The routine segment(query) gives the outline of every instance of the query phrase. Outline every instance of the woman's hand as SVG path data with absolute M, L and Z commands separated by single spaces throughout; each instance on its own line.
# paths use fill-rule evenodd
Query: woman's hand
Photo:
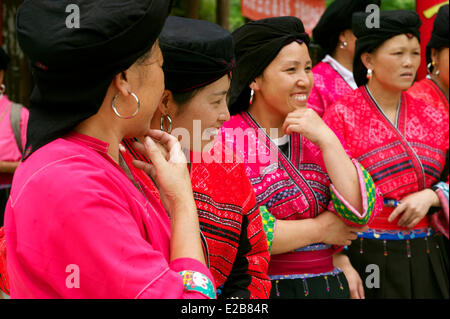
M 136 142 L 134 145 L 135 149 L 145 155 L 151 160 L 151 164 L 137 160 L 133 160 L 133 165 L 138 168 L 143 170 L 151 176 L 159 190 L 162 202 L 167 211 L 171 214 L 183 206 L 187 206 L 190 204 L 195 204 L 193 197 L 190 176 L 187 167 L 187 161 L 180 144 L 175 137 L 165 132 L 158 130 L 150 130 L 147 137 L 144 140 L 144 144 Z
M 361 278 L 358 273 L 352 265 L 348 257 L 342 253 L 338 253 L 333 256 L 333 262 L 334 266 L 340 268 L 343 272 L 347 280 L 349 286 L 350 294 L 350 299 L 365 299 L 365 296 L 363 282 Z
M 315 111 L 306 107 L 304 108 L 298 108 L 288 114 L 284 122 L 283 127 L 284 132 L 288 135 L 294 132 L 298 133 L 303 136 L 316 145 L 320 147 L 329 144 L 334 143 L 339 141 L 333 132 L 325 123 Z
M 318 231 L 320 232 L 320 242 L 325 244 L 343 246 L 347 245 L 351 245 L 352 240 L 357 240 L 357 232 L 365 232 L 368 228 L 367 226 L 363 227 L 353 227 L 349 226 L 337 216 L 331 212 L 327 211 L 322 213 L 314 219 L 319 225 Z
M 433 190 L 429 189 L 426 189 L 421 191 L 413 193 L 407 196 L 400 201 L 400 203 L 394 210 L 389 217 L 388 220 L 391 223 L 402 214 L 397 224 L 402 227 L 412 228 L 418 224 L 427 214 L 429 210 L 432 206 L 440 206 L 439 198 Z

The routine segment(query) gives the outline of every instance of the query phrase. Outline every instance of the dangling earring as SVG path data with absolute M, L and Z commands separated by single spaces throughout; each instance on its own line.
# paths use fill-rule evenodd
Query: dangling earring
M 340 48 L 343 49 L 346 47 L 347 47 L 348 44 L 345 40 L 344 42 L 340 44 Z
M 368 80 L 370 80 L 373 74 L 373 70 L 372 69 L 368 69 L 367 74 L 367 76 L 366 76 Z
M 0 87 L 0 98 L 2 98 L 5 92 L 6 88 L 7 87 L 3 84 L 1 84 Z
M 428 63 L 427 66 L 427 72 L 430 76 L 432 73 L 432 67 L 434 67 L 435 63 L 433 60 L 432 62 Z
M 126 119 L 130 119 L 136 116 L 138 113 L 140 109 L 140 102 L 138 98 L 135 94 L 130 92 L 130 95 L 133 96 L 136 101 L 137 105 L 137 108 L 135 112 L 130 116 L 122 116 L 117 110 L 116 105 L 116 101 L 118 94 L 115 95 L 112 102 L 112 107 L 114 112 L 119 118 Z
M 439 76 L 440 74 L 440 70 L 437 70 L 435 73 L 436 76 Z
M 252 105 L 254 97 L 254 91 L 255 90 L 251 89 L 250 94 L 250 99 L 249 104 Z
M 169 127 L 167 133 L 169 133 L 170 134 L 172 130 L 172 120 L 170 116 L 162 114 L 160 121 L 160 130 L 164 132 L 165 132 L 164 123 L 164 119 L 167 118 Z

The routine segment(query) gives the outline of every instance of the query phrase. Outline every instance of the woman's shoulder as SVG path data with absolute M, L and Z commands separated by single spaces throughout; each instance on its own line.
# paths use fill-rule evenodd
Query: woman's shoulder
M 55 192 L 55 196 L 60 193 L 74 193 L 87 187 L 92 187 L 97 190 L 102 186 L 110 185 L 113 181 L 115 175 L 113 166 L 105 159 L 101 156 L 78 144 L 60 138 L 38 149 L 23 162 L 21 163 L 16 171 L 13 182 L 12 195 L 17 196 L 25 190 L 33 191 L 52 190 Z
M 402 98 L 405 100 L 410 117 L 417 117 L 418 121 L 426 123 L 431 121 L 432 124 L 440 127 L 444 130 L 448 131 L 448 123 L 449 117 L 447 113 L 441 109 L 436 105 L 436 101 L 429 96 L 428 98 L 422 94 L 423 95 L 410 94 L 414 92 L 403 92 Z

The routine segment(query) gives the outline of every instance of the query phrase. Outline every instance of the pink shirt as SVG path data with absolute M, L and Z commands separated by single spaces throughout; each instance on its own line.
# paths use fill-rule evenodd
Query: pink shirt
M 123 171 L 107 154 L 108 144 L 93 138 L 72 132 L 69 136 L 52 142 L 39 149 L 22 163 L 15 174 L 10 199 L 6 207 L 5 226 L 7 249 L 7 264 L 12 298 L 174 298 L 198 298 L 215 297 L 212 275 L 205 265 L 195 259 L 183 258 L 170 261 L 170 221 L 165 211 L 156 199 L 144 188 L 141 193 Z
M 314 81 L 314 85 L 308 100 L 308 106 L 317 112 L 322 118 L 327 108 L 336 102 L 341 98 L 352 92 L 353 90 L 350 84 L 328 63 L 320 62 L 313 69 Z
M 17 162 L 21 160 L 21 152 L 18 148 L 11 125 L 10 118 L 11 102 L 5 94 L 0 100 L 0 161 Z M 28 110 L 26 108 L 22 108 L 20 125 L 21 129 L 21 137 L 23 147 L 26 143 L 26 133 L 29 114 Z M 0 173 L 0 185 L 7 185 L 11 184 L 13 174 Z

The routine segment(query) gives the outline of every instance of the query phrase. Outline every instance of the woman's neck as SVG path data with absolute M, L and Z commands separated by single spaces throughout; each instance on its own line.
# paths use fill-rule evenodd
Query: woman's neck
M 249 112 L 261 127 L 265 129 L 267 134 L 269 135 L 271 139 L 276 139 L 281 137 L 285 135 L 282 127 L 286 117 L 276 111 L 265 103 L 257 102 L 255 101 L 249 108 Z
M 370 92 L 379 105 L 386 114 L 391 114 L 397 111 L 401 96 L 402 92 L 397 90 L 390 90 L 384 87 L 375 80 L 369 81 L 368 87 Z
M 344 67 L 351 72 L 353 72 L 353 58 L 348 52 L 341 49 L 337 48 L 333 54 L 332 57 L 339 63 Z
M 442 80 L 441 80 L 439 76 L 438 76 L 433 73 L 431 76 L 432 79 L 438 86 L 448 99 L 449 97 L 449 87 L 444 84 Z
M 86 135 L 100 140 L 109 144 L 108 149 L 108 155 L 119 165 L 119 145 L 123 138 L 120 134 L 112 129 L 113 125 L 105 125 L 106 122 L 101 120 L 101 116 L 98 112 L 97 114 L 89 118 L 81 123 L 75 127 L 74 131 L 78 133 Z

